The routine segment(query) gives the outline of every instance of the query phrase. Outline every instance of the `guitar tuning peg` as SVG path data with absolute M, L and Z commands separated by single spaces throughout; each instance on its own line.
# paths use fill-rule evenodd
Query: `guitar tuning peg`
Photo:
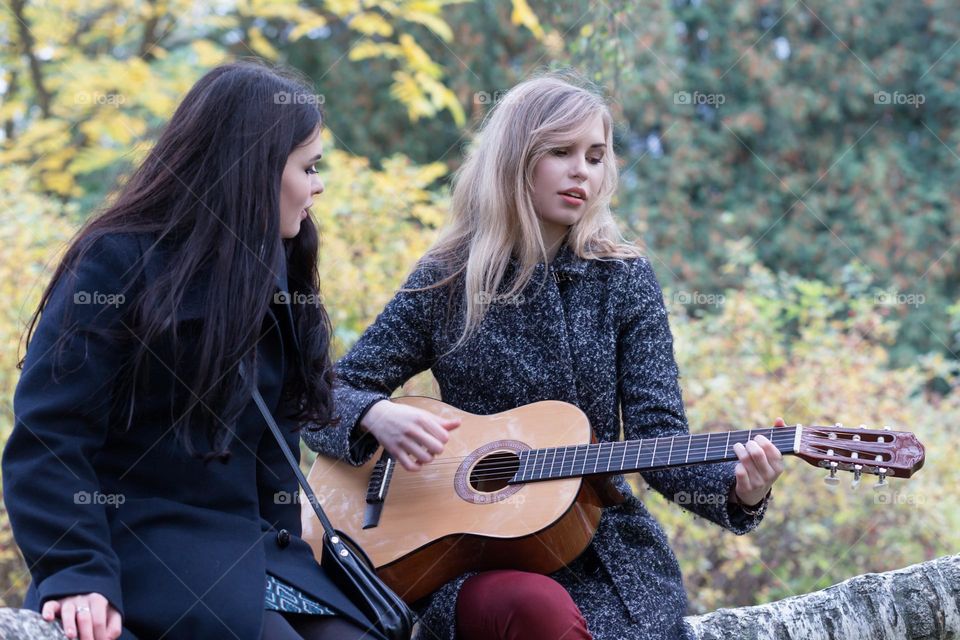
M 883 428 L 883 430 L 889 431 L 892 430 L 892 427 L 888 425 L 884 425 Z
M 839 479 L 836 475 L 836 471 L 839 463 L 834 462 L 830 462 L 829 469 L 829 475 L 824 478 L 824 482 L 831 488 L 839 484 Z
M 877 470 L 878 480 L 873 486 L 874 491 L 879 491 L 886 487 L 887 485 L 886 479 L 887 469 L 882 467 Z
M 857 489 L 860 483 L 862 472 L 862 465 L 854 465 L 854 477 L 851 484 L 851 488 L 855 490 Z

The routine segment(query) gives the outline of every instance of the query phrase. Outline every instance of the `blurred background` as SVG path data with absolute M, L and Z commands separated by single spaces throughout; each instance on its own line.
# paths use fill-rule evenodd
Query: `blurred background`
M 821 481 L 825 473 L 791 457 L 763 525 L 746 537 L 734 537 L 636 485 L 666 528 L 683 568 L 693 612 L 760 603 L 815 590 L 861 573 L 898 568 L 960 550 L 958 353 L 960 349 L 960 133 L 956 127 L 960 97 L 960 7 L 948 0 L 720 1 L 352 0 L 272 1 L 102 0 L 8 1 L 0 3 L 0 414 L 0 445 L 13 426 L 12 400 L 25 325 L 67 241 L 83 221 L 101 208 L 149 148 L 187 88 L 216 63 L 253 56 L 295 67 L 311 78 L 326 111 L 325 191 L 313 209 L 323 236 L 321 258 L 325 300 L 336 329 L 338 357 L 354 342 L 391 296 L 444 221 L 450 179 L 484 114 L 510 86 L 540 70 L 574 68 L 607 94 L 617 122 L 615 141 L 622 177 L 615 207 L 625 236 L 643 246 L 665 291 L 691 430 L 717 431 L 770 425 L 780 415 L 790 424 L 889 427 L 916 432 L 926 446 L 927 463 L 916 477 L 873 492 L 869 476 L 854 490 L 848 473 L 833 491 Z M 0 507 L 0 606 L 19 606 L 30 578 Z M 408 390 L 431 392 L 430 377 L 420 376 Z

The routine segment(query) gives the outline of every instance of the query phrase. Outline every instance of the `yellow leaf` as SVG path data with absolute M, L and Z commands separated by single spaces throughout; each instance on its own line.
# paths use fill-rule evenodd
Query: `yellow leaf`
M 313 17 L 307 20 L 298 21 L 296 26 L 292 29 L 288 36 L 291 41 L 295 41 L 303 37 L 312 31 L 326 26 L 327 22 L 325 18 L 315 14 Z
M 513 0 L 513 10 L 511 16 L 511 20 L 513 24 L 527 27 L 538 40 L 543 38 L 544 34 L 543 30 L 536 15 L 529 6 L 526 0 Z
M 393 35 L 393 28 L 383 17 L 378 14 L 370 12 L 366 12 L 353 17 L 349 22 L 349 26 L 354 30 L 369 36 L 374 36 L 389 37 Z
M 197 57 L 197 66 L 203 68 L 212 67 L 226 60 L 227 56 L 224 50 L 220 47 L 207 40 L 199 40 L 191 43 L 191 47 Z
M 70 195 L 75 183 L 73 175 L 64 171 L 43 173 L 41 177 L 41 182 L 44 188 L 50 191 L 63 195 Z
M 399 39 L 399 44 L 408 65 L 414 71 L 426 74 L 434 78 L 439 78 L 442 74 L 442 68 L 432 60 L 427 52 L 423 50 L 409 34 L 402 34 Z
M 448 23 L 438 16 L 433 14 L 420 11 L 409 11 L 402 14 L 406 20 L 424 25 L 445 41 L 450 42 L 453 38 L 453 33 Z
M 253 51 L 267 59 L 274 60 L 280 56 L 276 50 L 263 35 L 261 30 L 257 27 L 251 27 L 248 32 L 248 45 Z
M 365 40 L 353 47 L 350 51 L 348 58 L 353 61 L 361 60 L 378 57 L 393 59 L 400 57 L 401 53 L 401 49 L 397 45 L 388 43 L 377 43 L 369 40 Z

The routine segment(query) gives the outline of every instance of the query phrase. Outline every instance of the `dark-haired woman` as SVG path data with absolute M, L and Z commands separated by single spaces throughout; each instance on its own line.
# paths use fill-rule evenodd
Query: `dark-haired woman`
M 328 317 L 318 300 L 317 231 L 307 212 L 323 189 L 315 165 L 322 155 L 321 116 L 308 86 L 293 75 L 247 61 L 221 66 L 204 75 L 187 94 L 158 141 L 111 206 L 90 221 L 69 246 L 34 314 L 14 403 L 15 425 L 3 455 L 4 496 L 14 533 L 32 575 L 24 606 L 61 621 L 67 637 L 89 640 L 112 638 L 375 638 L 361 612 L 330 581 L 301 537 L 296 478 L 251 398 L 254 383 L 274 412 L 289 445 L 299 452 L 297 423 L 331 423 L 331 372 Z

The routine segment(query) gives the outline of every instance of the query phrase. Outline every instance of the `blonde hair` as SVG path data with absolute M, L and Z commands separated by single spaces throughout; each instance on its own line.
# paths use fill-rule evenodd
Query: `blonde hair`
M 514 298 L 529 284 L 537 263 L 546 262 L 547 256 L 532 198 L 534 167 L 554 148 L 570 145 L 596 114 L 602 117 L 605 141 L 602 182 L 599 193 L 589 201 L 583 217 L 569 229 L 566 242 L 577 257 L 595 259 L 619 259 L 640 256 L 638 248 L 622 240 L 609 205 L 617 187 L 618 173 L 612 143 L 613 118 L 602 96 L 584 86 L 574 74 L 547 74 L 527 80 L 508 91 L 486 116 L 478 134 L 478 139 L 454 177 L 450 218 L 435 244 L 429 249 L 420 262 L 438 264 L 446 277 L 432 286 L 446 285 L 463 275 L 465 283 L 465 306 L 464 329 L 451 351 L 463 344 L 481 323 L 504 278 L 512 256 L 517 258 L 521 269 L 503 298 Z

